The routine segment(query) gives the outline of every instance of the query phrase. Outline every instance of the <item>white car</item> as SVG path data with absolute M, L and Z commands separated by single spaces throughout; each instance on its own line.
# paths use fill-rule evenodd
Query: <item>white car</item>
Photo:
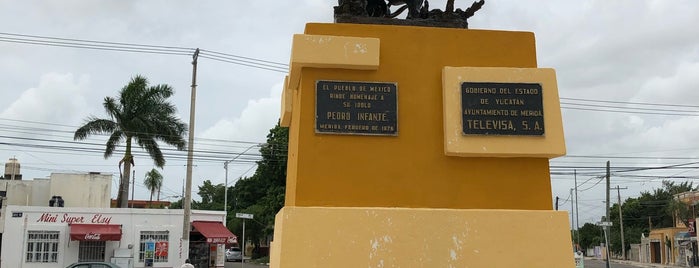
M 237 247 L 233 247 L 228 249 L 227 249 L 225 254 L 226 258 L 226 261 L 230 261 L 228 262 L 235 261 L 241 261 L 243 260 L 242 253 L 241 249 Z

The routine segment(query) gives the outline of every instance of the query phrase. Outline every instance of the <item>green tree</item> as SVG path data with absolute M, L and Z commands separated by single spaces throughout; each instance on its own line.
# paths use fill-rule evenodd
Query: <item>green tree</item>
M 181 198 L 176 201 L 171 203 L 169 208 L 172 209 L 183 209 L 183 198 Z
M 192 201 L 192 208 L 202 210 L 216 210 L 218 211 L 223 210 L 224 190 L 223 183 L 214 185 L 210 180 L 205 180 L 202 185 L 198 187 L 199 191 L 196 193 L 201 197 L 201 201 Z
M 248 236 L 255 244 L 260 239 L 273 234 L 274 226 L 274 219 L 278 211 L 284 206 L 286 183 L 286 174 L 288 139 L 288 128 L 283 128 L 278 124 L 267 134 L 267 142 L 261 147 L 260 151 L 262 158 L 257 164 L 256 172 L 250 177 L 241 178 L 229 191 L 230 203 L 228 207 L 235 209 L 229 215 L 234 216 L 236 212 L 243 212 L 253 214 L 255 219 L 246 223 L 246 240 Z M 228 225 L 237 233 L 242 233 L 242 220 L 231 218 Z
M 640 196 L 636 198 L 629 198 L 624 201 L 621 207 L 624 226 L 624 239 L 627 253 L 630 249 L 630 244 L 640 243 L 641 233 L 648 234 L 652 228 L 658 228 L 675 227 L 678 217 L 684 222 L 691 214 L 691 205 L 682 203 L 675 199 L 675 195 L 684 192 L 695 190 L 692 186 L 691 182 L 676 183 L 671 181 L 663 181 L 661 187 L 651 191 L 641 192 Z M 621 253 L 621 231 L 619 215 L 619 207 L 617 203 L 610 207 L 610 219 L 613 223 L 609 233 L 610 249 L 617 253 Z
M 663 181 L 663 185 L 666 185 L 667 190 L 673 196 L 669 200 L 668 205 L 666 211 L 673 219 L 673 224 L 679 221 L 680 222 L 684 223 L 685 226 L 689 226 L 689 220 L 695 218 L 694 207 L 694 203 L 686 203 L 679 199 L 674 197 L 679 194 L 685 192 L 696 190 L 696 188 L 693 188 L 691 182 L 685 182 L 675 185 L 674 182 Z
M 661 187 L 650 191 L 641 192 L 639 197 L 628 198 L 623 202 L 621 207 L 624 226 L 624 236 L 627 253 L 630 248 L 630 244 L 640 243 L 641 234 L 648 234 L 651 229 L 670 227 L 674 227 L 677 219 L 684 221 L 688 218 L 693 218 L 693 209 L 692 204 L 684 204 L 675 199 L 675 195 L 684 192 L 698 190 L 693 187 L 691 182 L 676 183 L 671 181 L 663 181 Z M 579 231 L 580 239 L 580 243 L 583 248 L 589 248 L 599 244 L 605 240 L 601 228 L 593 224 L 587 223 Z M 613 224 L 608 234 L 611 250 L 617 253 L 621 253 L 621 244 L 619 210 L 618 204 L 613 204 L 610 208 L 610 220 Z
M 109 134 L 104 153 L 105 159 L 110 157 L 121 142 L 125 143 L 124 154 L 119 162 L 120 178 L 120 183 L 117 201 L 119 207 L 127 207 L 129 183 L 131 167 L 134 163 L 132 152 L 132 142 L 134 141 L 149 154 L 157 167 L 162 168 L 165 164 L 165 159 L 160 149 L 158 141 L 174 146 L 179 150 L 184 150 L 186 143 L 183 136 L 187 133 L 187 126 L 176 115 L 176 108 L 167 99 L 173 95 L 173 88 L 166 84 L 161 84 L 153 86 L 149 86 L 147 79 L 137 75 L 124 87 L 119 92 L 117 98 L 105 97 L 103 106 L 110 118 L 104 119 L 91 116 L 87 118 L 85 124 L 75 131 L 74 140 L 83 140 L 94 134 Z M 123 173 L 121 167 L 124 163 Z
M 584 249 L 591 248 L 596 245 L 600 245 L 600 243 L 604 241 L 603 232 L 602 234 L 602 229 L 594 224 L 590 223 L 586 223 L 579 229 L 580 241 L 580 246 Z
M 157 199 L 159 202 L 160 191 L 163 181 L 163 176 L 154 168 L 150 171 L 145 174 L 144 184 L 151 193 L 150 196 L 150 203 L 152 203 L 152 199 L 154 194 L 156 191 L 158 192 Z

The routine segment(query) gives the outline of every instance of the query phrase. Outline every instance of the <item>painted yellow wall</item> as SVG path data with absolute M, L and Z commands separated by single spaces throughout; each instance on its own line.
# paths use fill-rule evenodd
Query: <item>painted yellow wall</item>
M 537 68 L 534 34 L 529 32 L 516 32 L 347 24 L 307 24 L 305 34 L 371 38 L 380 38 L 380 57 L 378 70 L 359 70 L 308 68 L 302 70 L 298 89 L 293 93 L 287 177 L 286 206 L 372 207 L 455 208 L 552 210 L 548 158 L 494 158 L 445 156 L 444 149 L 442 90 L 442 70 L 444 66 L 481 66 Z M 315 80 L 373 81 L 398 83 L 398 136 L 370 136 L 324 135 L 315 133 Z M 344 55 L 327 55 L 340 57 Z
M 661 259 L 662 263 L 666 263 L 668 260 L 670 263 L 674 263 L 679 253 L 677 247 L 675 247 L 675 235 L 680 232 L 687 232 L 687 228 L 679 227 L 671 227 L 667 228 L 652 229 L 648 236 L 650 240 L 659 240 L 661 247 Z M 671 247 L 672 253 L 669 257 L 666 250 L 666 238 L 669 238 L 671 242 Z
M 290 207 L 286 206 L 277 214 L 270 267 L 331 267 L 335 268 L 376 267 L 562 267 L 575 267 L 566 211 L 556 211 L 418 209 L 384 208 L 344 208 Z

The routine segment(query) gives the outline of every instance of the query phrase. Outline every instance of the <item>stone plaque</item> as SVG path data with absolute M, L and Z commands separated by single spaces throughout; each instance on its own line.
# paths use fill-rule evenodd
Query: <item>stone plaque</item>
M 396 136 L 398 131 L 397 118 L 397 83 L 375 82 L 335 81 L 318 80 L 316 84 L 316 112 L 315 129 L 316 133 L 329 134 L 370 135 L 379 135 Z
M 540 136 L 545 135 L 542 93 L 542 86 L 537 83 L 504 83 L 482 82 L 462 82 L 461 87 L 462 117 L 462 127 L 464 135 L 507 135 Z

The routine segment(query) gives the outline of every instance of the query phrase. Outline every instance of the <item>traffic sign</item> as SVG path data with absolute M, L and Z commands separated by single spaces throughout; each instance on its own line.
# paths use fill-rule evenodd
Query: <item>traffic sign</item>
M 236 218 L 249 219 L 253 219 L 253 214 L 241 213 L 236 213 Z
M 598 226 L 609 227 L 613 225 L 613 223 L 608 221 L 603 221 L 605 222 L 597 222 L 596 225 Z

